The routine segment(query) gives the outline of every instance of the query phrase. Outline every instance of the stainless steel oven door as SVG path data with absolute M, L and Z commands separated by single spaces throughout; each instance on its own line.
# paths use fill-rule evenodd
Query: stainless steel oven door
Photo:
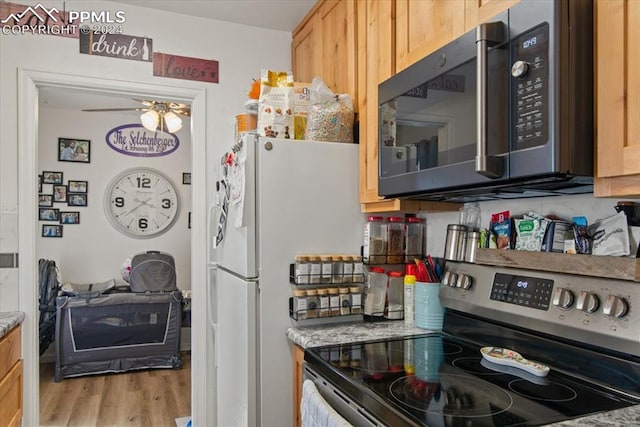
M 491 24 L 484 24 L 406 69 L 379 85 L 379 193 L 384 196 L 412 195 L 449 188 L 464 187 L 506 180 L 509 175 L 508 157 L 509 145 L 509 80 L 508 13 L 506 12 L 493 19 Z

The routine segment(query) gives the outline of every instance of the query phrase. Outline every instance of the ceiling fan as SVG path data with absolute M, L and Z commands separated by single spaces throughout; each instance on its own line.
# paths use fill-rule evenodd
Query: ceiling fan
M 81 111 L 90 112 L 123 111 L 142 111 L 140 118 L 142 125 L 151 132 L 159 129 L 163 131 L 166 130 L 171 133 L 178 131 L 182 128 L 182 121 L 179 116 L 190 117 L 191 111 L 188 105 L 179 103 L 160 101 L 134 99 L 134 101 L 142 103 L 144 107 L 114 108 L 84 109 Z

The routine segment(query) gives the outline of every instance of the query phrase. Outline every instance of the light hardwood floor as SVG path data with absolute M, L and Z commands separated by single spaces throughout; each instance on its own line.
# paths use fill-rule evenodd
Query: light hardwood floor
M 54 363 L 40 364 L 40 426 L 55 427 L 63 426 L 76 427 L 112 427 L 129 426 L 152 427 L 176 427 L 175 418 L 190 416 L 191 408 L 191 376 L 190 353 L 182 353 L 183 368 L 178 370 L 168 369 L 156 369 L 116 374 L 98 375 L 64 379 L 58 383 L 54 383 Z

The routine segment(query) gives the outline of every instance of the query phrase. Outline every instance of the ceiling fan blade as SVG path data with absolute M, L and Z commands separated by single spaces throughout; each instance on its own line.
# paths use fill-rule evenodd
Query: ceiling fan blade
M 183 110 L 176 109 L 172 109 L 170 110 L 179 115 L 181 115 L 186 117 L 190 117 L 191 116 L 191 112 L 189 109 Z
M 149 109 L 143 108 L 103 108 L 99 109 L 84 109 L 80 111 L 91 112 L 97 112 L 118 111 L 146 111 Z
M 138 99 L 132 98 L 133 100 L 142 104 L 148 107 L 150 107 L 157 103 L 155 102 L 157 101 L 152 101 L 148 100 Z
M 168 104 L 170 109 L 175 110 L 190 110 L 190 105 L 172 102 Z

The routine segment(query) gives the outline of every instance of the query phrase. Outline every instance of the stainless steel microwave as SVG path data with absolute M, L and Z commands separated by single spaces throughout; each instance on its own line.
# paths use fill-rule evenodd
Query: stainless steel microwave
M 593 6 L 592 0 L 522 0 L 521 2 L 383 82 L 379 86 L 379 192 L 381 196 L 454 201 L 488 200 L 591 192 L 593 181 Z

